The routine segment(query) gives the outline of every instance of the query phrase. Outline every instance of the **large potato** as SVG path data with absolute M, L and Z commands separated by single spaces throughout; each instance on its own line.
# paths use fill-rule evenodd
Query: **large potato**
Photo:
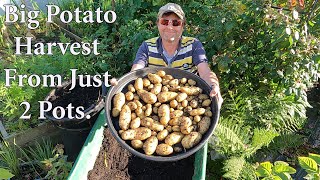
M 181 142 L 181 143 L 184 148 L 189 149 L 193 147 L 199 143 L 202 137 L 202 135 L 198 132 L 191 132 L 191 133 L 183 137 L 182 141 Z
M 201 91 L 202 90 L 198 87 L 180 87 L 180 91 L 185 93 L 190 96 L 195 95 L 199 95 Z
M 139 149 L 143 147 L 143 142 L 140 140 L 133 140 L 132 139 L 131 144 L 134 149 Z
M 198 124 L 198 132 L 202 134 L 205 134 L 209 128 L 211 123 L 211 121 L 210 117 L 205 116 L 205 118 L 204 116 Z
M 174 99 L 178 96 L 178 93 L 174 92 L 162 92 L 158 94 L 157 97 L 159 102 L 162 103 L 173 100 Z
M 169 105 L 165 104 L 163 104 L 159 107 L 158 111 L 158 115 L 160 118 L 160 123 L 164 125 L 167 125 L 168 121 L 169 123 L 170 117 L 170 110 Z
M 151 136 L 151 137 L 147 139 L 143 145 L 143 149 L 146 155 L 152 155 L 156 150 L 158 144 L 158 140 L 155 136 Z
M 139 96 L 145 103 L 149 104 L 153 104 L 157 101 L 157 97 L 156 95 L 145 90 L 138 90 L 137 92 Z
M 126 130 L 129 129 L 130 124 L 131 120 L 131 111 L 128 105 L 124 105 L 121 110 L 119 118 L 119 125 L 122 130 Z
M 189 96 L 185 93 L 179 93 L 177 97 L 176 98 L 177 101 L 180 102 L 181 102 L 187 98 Z
M 165 138 L 165 143 L 171 146 L 180 142 L 181 142 L 181 141 L 184 136 L 185 135 L 180 132 L 174 132 L 170 134 Z
M 170 132 L 166 129 L 165 129 L 161 131 L 157 134 L 157 137 L 159 141 L 163 141 L 167 136 L 169 133 Z
M 147 75 L 150 81 L 154 84 L 158 84 L 162 82 L 162 79 L 159 75 L 150 73 Z
M 144 127 L 140 127 L 136 129 L 130 129 L 125 131 L 121 133 L 121 138 L 124 140 L 144 140 L 150 137 L 151 137 L 151 130 L 148 128 Z
M 158 155 L 165 156 L 169 155 L 173 153 L 173 147 L 167 144 L 163 143 L 161 144 L 159 144 L 156 148 L 156 152 Z
M 152 88 L 150 92 L 156 95 L 160 93 L 162 88 L 162 84 L 161 83 L 157 84 L 154 84 L 153 90 Z
M 114 97 L 113 102 L 113 106 L 114 104 L 112 111 L 112 116 L 115 117 L 119 116 L 121 110 L 123 105 L 125 104 L 125 94 L 121 92 L 119 93 L 117 93 Z
M 198 109 L 194 109 L 190 111 L 190 114 L 191 116 L 195 116 L 199 115 L 199 116 L 204 114 L 206 110 L 203 108 L 196 108 Z
M 143 88 L 143 82 L 142 78 L 137 78 L 135 81 L 134 86 L 136 91 L 137 90 L 138 92 L 138 90 L 142 90 Z

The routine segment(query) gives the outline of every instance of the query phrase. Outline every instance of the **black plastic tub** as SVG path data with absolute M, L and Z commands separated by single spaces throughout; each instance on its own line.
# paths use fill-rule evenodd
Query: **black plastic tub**
M 193 154 L 203 147 L 208 140 L 212 134 L 218 123 L 219 115 L 220 111 L 218 107 L 217 98 L 215 97 L 211 98 L 212 101 L 211 106 L 211 110 L 213 114 L 211 124 L 208 131 L 203 135 L 201 140 L 199 144 L 190 149 L 164 157 L 155 155 L 149 156 L 144 154 L 143 150 L 136 150 L 130 146 L 130 141 L 126 141 L 122 140 L 118 133 L 120 129 L 118 121 L 118 117 L 111 117 L 111 111 L 113 107 L 112 100 L 115 94 L 119 92 L 126 93 L 128 84 L 133 84 L 136 79 L 140 77 L 146 77 L 148 73 L 155 73 L 160 70 L 164 70 L 168 74 L 172 75 L 174 78 L 179 79 L 183 78 L 192 79 L 197 82 L 197 86 L 202 88 L 204 94 L 209 94 L 211 90 L 210 86 L 203 80 L 198 76 L 192 73 L 182 70 L 174 68 L 162 67 L 158 67 L 156 68 L 146 68 L 130 72 L 125 75 L 118 80 L 118 85 L 110 88 L 106 97 L 105 102 L 105 108 L 106 112 L 105 114 L 108 126 L 116 139 L 124 148 L 128 150 L 135 155 L 140 157 L 146 159 L 154 161 L 176 161 L 187 157 Z

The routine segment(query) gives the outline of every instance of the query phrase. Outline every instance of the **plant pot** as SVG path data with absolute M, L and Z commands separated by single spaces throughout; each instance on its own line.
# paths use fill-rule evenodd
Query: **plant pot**
M 140 77 L 146 77 L 148 73 L 155 73 L 160 70 L 164 71 L 168 74 L 172 75 L 174 78 L 179 79 L 183 78 L 192 79 L 196 81 L 198 87 L 201 87 L 204 94 L 209 94 L 211 90 L 210 86 L 203 80 L 198 76 L 190 72 L 178 69 L 165 67 L 158 67 L 156 68 L 145 68 L 134 71 L 127 74 L 122 77 L 118 80 L 118 85 L 110 88 L 106 97 L 105 102 L 105 114 L 108 126 L 116 139 L 123 147 L 133 154 L 142 158 L 154 161 L 177 161 L 192 155 L 204 146 L 213 133 L 214 130 L 218 123 L 220 111 L 216 97 L 211 98 L 211 110 L 213 114 L 211 118 L 211 123 L 206 133 L 202 135 L 202 138 L 198 144 L 191 148 L 187 150 L 184 149 L 181 153 L 174 153 L 168 156 L 160 156 L 154 155 L 150 156 L 145 154 L 141 149 L 137 150 L 132 147 L 130 141 L 126 141 L 121 138 L 118 132 L 120 129 L 118 117 L 111 117 L 111 111 L 113 107 L 112 102 L 114 95 L 120 92 L 127 93 L 127 87 L 129 84 L 133 84 L 136 79 Z
M 103 99 L 101 95 L 101 87 L 80 87 L 79 82 L 78 78 L 74 89 L 70 90 L 72 86 L 71 81 L 62 82 L 62 86 L 52 90 L 49 94 L 45 99 L 45 101 L 49 101 L 52 105 L 52 110 L 45 113 L 46 118 L 48 118 L 54 125 L 62 130 L 62 140 L 64 144 L 66 153 L 68 155 L 68 159 L 73 161 L 77 156 L 86 138 L 95 122 L 96 119 L 104 105 Z M 58 118 L 54 117 L 53 112 L 55 107 L 62 107 L 65 109 L 71 111 L 66 107 L 71 105 L 70 104 L 74 107 L 72 113 L 72 117 L 76 117 L 77 112 L 73 112 L 76 108 L 81 106 L 84 108 L 83 113 L 84 113 L 83 118 L 70 118 L 70 112 L 65 112 L 65 116 L 61 118 L 61 116 Z M 55 111 L 56 114 L 60 111 Z

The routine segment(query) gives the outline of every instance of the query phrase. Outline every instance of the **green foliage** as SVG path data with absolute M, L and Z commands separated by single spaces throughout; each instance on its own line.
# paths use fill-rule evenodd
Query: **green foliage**
M 310 152 L 308 157 L 298 157 L 298 160 L 301 167 L 308 173 L 304 178 L 310 180 L 315 180 L 320 178 L 320 155 L 311 153 Z
M 63 145 L 57 144 L 53 151 L 54 156 L 52 158 L 46 159 L 41 163 L 45 164 L 43 165 L 49 169 L 47 175 L 44 177 L 47 179 L 53 179 L 62 180 L 67 179 L 69 172 L 70 171 L 72 167 L 72 163 L 71 162 L 67 162 L 67 157 L 66 155 L 62 155 L 64 154 Z
M 289 165 L 288 163 L 281 161 L 277 161 L 273 164 L 268 161 L 260 164 L 256 170 L 256 175 L 259 177 L 265 177 L 262 179 L 268 180 L 266 179 L 273 180 L 291 180 L 292 178 L 290 174 L 292 174 L 296 173 L 296 170 Z
M 18 177 L 20 177 L 20 172 L 21 174 L 19 167 L 19 158 L 17 154 L 16 147 L 15 145 L 12 145 L 7 142 L 4 142 L 0 143 L 1 150 L 0 153 L 0 162 L 4 164 L 4 168 L 8 170 L 14 175 Z
M 46 171 L 48 170 L 48 167 L 44 166 L 45 165 L 41 162 L 43 161 L 52 157 L 53 157 L 54 147 L 51 141 L 43 139 L 41 144 L 38 142 L 36 142 L 34 147 L 31 147 L 31 145 L 27 151 L 30 155 L 30 156 L 34 162 L 35 161 L 38 166 L 42 169 Z
M 2 168 L 0 168 L 0 179 L 9 179 L 13 177 L 14 175 L 10 173 L 10 171 L 6 169 Z

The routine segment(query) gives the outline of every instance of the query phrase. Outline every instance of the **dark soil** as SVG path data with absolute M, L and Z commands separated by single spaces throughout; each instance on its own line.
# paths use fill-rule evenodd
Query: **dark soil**
M 103 143 L 96 161 L 93 169 L 88 174 L 88 180 L 119 180 L 117 179 L 125 180 L 130 180 L 128 179 L 137 180 L 187 180 L 192 178 L 194 171 L 194 155 L 184 159 L 174 162 L 159 162 L 149 161 L 138 157 L 133 155 L 128 151 L 120 146 L 120 145 L 115 139 L 112 135 L 107 127 L 104 132 L 104 138 Z
M 101 89 L 98 87 L 80 87 L 78 83 L 73 90 L 70 91 L 70 85 L 65 88 L 63 88 L 57 89 L 55 95 L 51 97 L 52 105 L 54 107 L 60 106 L 66 108 L 71 102 L 73 106 L 73 107 L 77 107 L 82 106 L 86 109 L 90 108 L 91 106 L 96 104 L 96 103 L 99 99 L 100 94 L 101 96 Z

